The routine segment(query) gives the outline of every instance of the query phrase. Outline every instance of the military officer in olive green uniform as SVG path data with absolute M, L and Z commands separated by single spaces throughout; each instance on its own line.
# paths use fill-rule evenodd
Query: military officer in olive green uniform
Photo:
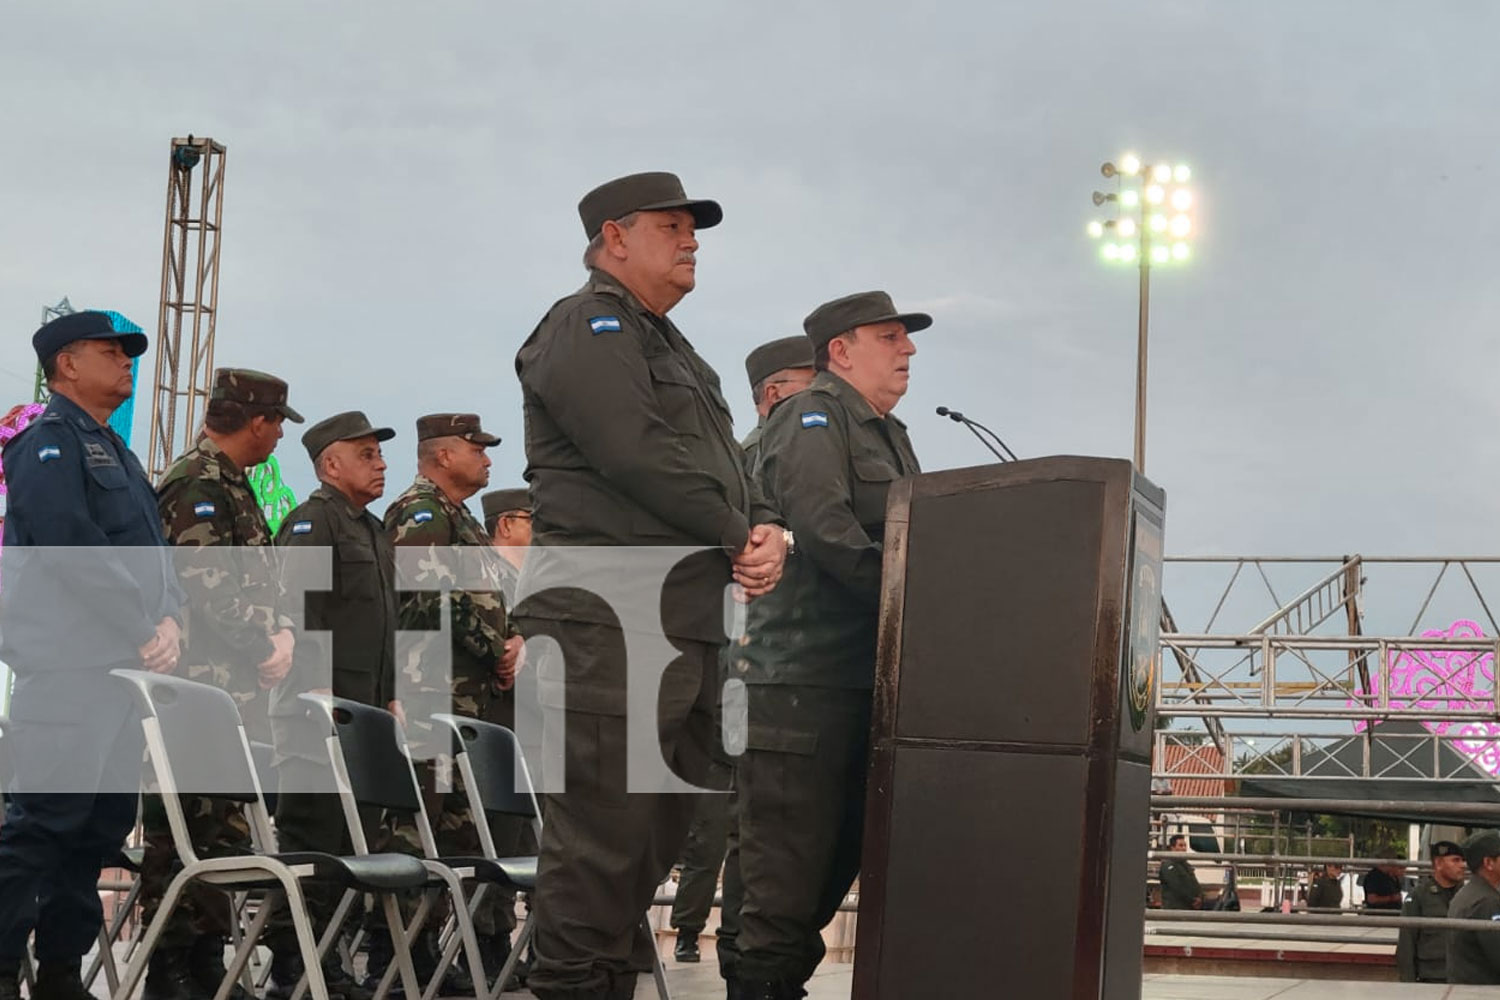
M 895 480 L 921 471 L 904 426 L 891 412 L 908 388 L 910 359 L 917 351 L 909 335 L 932 325 L 927 314 L 899 312 L 885 292 L 864 292 L 821 304 L 803 322 L 819 372 L 809 388 L 771 413 L 761 442 L 760 473 L 763 490 L 786 518 L 799 546 L 777 590 L 750 603 L 744 642 L 730 653 L 730 673 L 749 684 L 749 731 L 746 751 L 736 765 L 740 871 L 745 887 L 730 996 L 759 1000 L 802 997 L 804 984 L 823 957 L 822 929 L 835 915 L 859 868 L 887 492 Z
M 1450 841 L 1439 841 L 1432 844 L 1430 850 L 1433 872 L 1420 878 L 1402 907 L 1402 916 L 1446 918 L 1452 901 L 1464 881 L 1466 867 L 1461 846 Z M 1396 956 L 1399 977 L 1403 982 L 1447 983 L 1446 959 L 1448 931 L 1403 927 L 1399 932 Z
M 752 350 L 746 358 L 746 368 L 758 417 L 757 426 L 742 440 L 747 470 L 753 471 L 758 460 L 761 439 L 767 419 L 773 408 L 810 385 L 816 374 L 811 342 L 804 334 L 770 341 Z
M 270 712 L 279 782 L 276 818 L 279 849 L 349 855 L 353 849 L 340 802 L 335 792 L 325 744 L 326 728 L 310 717 L 298 694 L 318 690 L 368 705 L 394 709 L 394 636 L 396 625 L 393 548 L 381 522 L 367 508 L 384 494 L 386 464 L 380 444 L 396 436 L 393 428 L 372 426 L 362 411 L 339 413 L 311 426 L 301 437 L 320 484 L 307 500 L 284 516 L 276 537 L 282 549 L 328 548 L 333 572 L 330 590 L 306 592 L 304 629 L 295 648 L 293 674 L 272 692 Z M 287 909 L 274 913 L 266 939 L 274 954 L 268 996 L 274 1000 L 290 995 L 303 970 Z M 323 966 L 330 993 L 346 1000 L 365 1000 L 370 996 L 331 953 Z M 309 884 L 303 889 L 320 935 L 341 894 L 331 885 Z M 377 809 L 364 816 L 367 843 L 376 839 L 380 817 Z
M 485 532 L 500 557 L 500 576 L 507 607 L 513 607 L 521 572 L 532 536 L 529 491 L 523 487 L 492 490 L 480 495 Z M 532 823 L 522 817 L 504 816 L 491 818 L 491 833 L 499 856 L 534 856 L 538 851 Z M 484 720 L 515 730 L 517 709 L 514 686 L 494 681 L 491 685 Z M 493 941 L 494 951 L 485 955 L 486 966 L 498 969 L 508 957 L 510 936 L 497 936 Z M 530 970 L 529 960 L 523 958 L 507 991 L 524 985 Z M 514 895 L 503 895 L 496 905 L 508 906 L 507 913 L 514 914 Z M 522 751 L 530 758 L 533 754 L 532 747 Z M 499 895 L 493 887 L 490 892 Z
M 1446 916 L 1456 919 L 1473 919 L 1491 922 L 1500 921 L 1500 832 L 1483 831 L 1469 837 L 1462 846 L 1471 878 L 1453 897 Z M 1500 932 L 1476 931 L 1450 931 L 1447 935 L 1447 982 L 1454 984 L 1477 984 L 1500 985 Z
M 291 669 L 294 640 L 269 527 L 244 471 L 268 459 L 282 436 L 283 420 L 303 421 L 287 403 L 288 387 L 280 378 L 245 369 L 216 369 L 200 437 L 166 472 L 156 491 L 166 540 L 178 549 L 175 560 L 185 592 L 187 647 L 177 675 L 219 687 L 232 695 L 251 739 L 269 743 L 268 692 Z M 182 1000 L 182 995 L 212 994 L 223 974 L 223 948 L 232 920 L 227 893 L 202 885 L 190 890 L 172 917 L 152 958 L 145 991 L 148 1000 Z M 233 853 L 249 848 L 249 832 L 239 802 L 186 794 L 182 799 L 198 856 Z M 159 796 L 147 796 L 143 817 L 145 852 L 142 868 L 143 918 L 150 922 L 170 879 L 177 853 Z
M 507 613 L 501 576 L 503 559 L 493 553 L 482 525 L 463 502 L 487 484 L 491 462 L 486 451 L 501 440 L 483 430 L 476 413 L 441 413 L 417 418 L 418 474 L 413 484 L 389 505 L 383 523 L 396 547 L 423 547 L 429 551 L 415 584 L 426 589 L 409 591 L 400 601 L 399 626 L 402 631 L 430 631 L 432 637 L 407 654 L 398 654 L 398 690 L 439 850 L 448 855 L 479 854 L 481 844 L 463 791 L 436 792 L 434 758 L 447 754 L 447 740 L 429 719 L 436 711 L 483 718 L 493 690 L 511 688 L 522 642 Z M 443 677 L 436 651 L 443 608 L 439 587 L 452 574 L 444 565 L 453 546 L 471 546 L 483 552 L 487 587 L 477 591 L 452 591 L 448 596 L 451 619 L 451 675 Z M 508 952 L 509 932 L 514 926 L 513 904 L 507 907 L 498 892 L 487 891 L 474 922 L 490 965 L 495 955 Z M 421 855 L 421 845 L 415 825 L 404 817 L 390 826 L 386 849 Z M 442 921 L 439 915 L 429 922 L 426 944 L 416 952 L 419 976 L 427 978 L 432 928 Z M 468 976 L 456 964 L 449 969 L 448 987 L 463 992 Z M 371 973 L 384 964 L 386 941 L 379 957 L 372 950 Z
M 701 958 L 697 939 L 706 925 L 723 865 L 723 888 L 720 925 L 717 934 L 717 946 L 726 980 L 732 977 L 732 968 L 723 961 L 734 953 L 741 896 L 737 840 L 731 796 L 701 796 L 684 848 L 679 880 L 669 922 L 678 934 L 673 958 L 681 962 L 697 962 Z M 815 374 L 812 344 L 804 334 L 774 340 L 754 348 L 745 359 L 746 371 L 758 417 L 757 425 L 742 441 L 746 474 L 754 479 L 765 421 L 774 407 L 809 386 Z
M 529 639 L 545 634 L 555 639 L 562 654 L 536 663 L 543 705 L 564 712 L 566 792 L 544 794 L 545 820 L 535 915 L 537 964 L 528 985 L 540 998 L 633 997 L 636 974 L 651 968 L 652 944 L 640 930 L 642 917 L 679 852 L 695 805 L 693 795 L 627 792 L 626 664 L 622 626 L 610 607 L 578 590 L 544 587 L 552 549 L 584 545 L 710 547 L 676 565 L 661 594 L 659 626 L 679 653 L 662 679 L 656 722 L 663 758 L 682 779 L 704 785 L 715 745 L 724 590 L 733 578 L 751 595 L 769 592 L 779 578 L 786 545 L 784 529 L 747 475 L 718 376 L 666 315 L 694 286 L 698 231 L 720 223 L 723 213 L 716 202 L 687 198 L 676 175 L 650 172 L 609 181 L 585 195 L 578 208 L 587 239 L 585 286 L 553 305 L 516 355 L 526 423 L 527 478 L 534 503 L 535 548 L 527 560 L 524 630 Z

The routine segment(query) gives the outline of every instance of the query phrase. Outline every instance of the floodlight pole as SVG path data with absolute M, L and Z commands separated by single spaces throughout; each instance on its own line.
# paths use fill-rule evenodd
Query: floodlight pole
M 1144 475 L 1145 469 L 1145 444 L 1148 340 L 1149 284 L 1151 252 L 1150 228 L 1143 208 L 1141 215 L 1139 261 L 1139 307 L 1134 440 L 1134 464 L 1137 472 Z

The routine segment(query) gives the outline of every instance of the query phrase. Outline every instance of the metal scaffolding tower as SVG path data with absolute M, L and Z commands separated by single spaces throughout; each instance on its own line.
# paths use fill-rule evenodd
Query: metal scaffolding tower
M 66 295 L 56 305 L 44 307 L 41 325 L 45 325 L 50 321 L 76 312 L 69 299 Z M 50 396 L 41 366 L 38 364 L 35 377 L 33 402 L 45 403 Z
M 161 475 L 181 449 L 189 443 L 206 404 L 213 368 L 225 156 L 225 147 L 211 139 L 191 136 L 171 141 L 161 293 L 147 469 L 153 480 Z

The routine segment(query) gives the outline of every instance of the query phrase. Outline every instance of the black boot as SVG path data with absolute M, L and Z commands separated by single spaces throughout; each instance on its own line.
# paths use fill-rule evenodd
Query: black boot
M 807 995 L 800 985 L 793 984 L 782 981 L 764 980 L 748 980 L 736 979 L 728 982 L 728 997 L 732 1000 L 800 1000 Z
M 368 933 L 365 940 L 366 962 L 366 973 L 362 986 L 373 995 L 382 977 L 394 960 L 393 944 L 388 933 L 384 928 L 372 928 Z M 402 981 L 398 974 L 393 983 L 392 993 L 402 992 Z
M 195 941 L 188 954 L 188 969 L 194 994 L 212 998 L 228 971 L 224 961 L 224 938 L 206 934 Z M 229 1000 L 254 1000 L 241 984 L 237 981 L 231 988 L 227 996 Z
M 266 992 L 267 1000 L 289 1000 L 304 971 L 304 965 L 299 952 L 273 952 L 270 979 Z M 373 992 L 356 981 L 344 969 L 337 957 L 329 957 L 323 961 L 323 974 L 331 1000 L 372 1000 Z
M 0 1000 L 20 1000 L 20 961 L 0 961 Z
M 435 972 L 440 958 L 436 931 L 426 931 L 419 936 L 412 949 L 413 965 L 419 983 L 424 990 Z M 472 997 L 476 995 L 475 986 L 471 978 L 459 965 L 464 955 L 461 947 L 444 976 L 441 984 L 435 995 L 439 997 Z
M 196 993 L 190 968 L 189 953 L 188 949 L 159 947 L 152 952 L 148 963 L 143 992 L 143 1000 L 193 1000 Z M 206 995 L 212 997 L 211 989 Z
M 50 961 L 40 963 L 34 988 L 32 992 L 32 1000 L 94 1000 L 89 991 L 84 988 L 79 970 L 80 960 L 64 962 Z
M 697 933 L 679 930 L 674 951 L 674 959 L 681 963 L 698 963 L 700 959 L 700 952 Z
M 373 990 L 367 989 L 348 972 L 344 968 L 340 959 L 335 955 L 324 959 L 323 966 L 324 978 L 331 998 L 345 1000 L 373 1000 Z

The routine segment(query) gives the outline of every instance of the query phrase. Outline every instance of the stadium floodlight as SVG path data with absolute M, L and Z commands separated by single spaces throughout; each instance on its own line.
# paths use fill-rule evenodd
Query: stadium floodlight
M 1187 239 L 1195 229 L 1191 214 L 1195 204 L 1194 192 L 1185 186 L 1193 175 L 1187 164 L 1164 162 L 1145 164 L 1135 153 L 1128 153 L 1102 165 L 1101 174 L 1115 183 L 1115 192 L 1093 192 L 1093 204 L 1098 207 L 1114 205 L 1114 217 L 1088 222 L 1086 231 L 1092 239 L 1100 239 L 1108 233 L 1109 241 L 1100 243 L 1100 257 L 1110 265 L 1135 264 L 1139 272 L 1138 329 L 1135 430 L 1135 466 L 1144 473 L 1146 404 L 1146 369 L 1148 334 L 1149 275 L 1152 267 L 1184 264 L 1192 255 Z

